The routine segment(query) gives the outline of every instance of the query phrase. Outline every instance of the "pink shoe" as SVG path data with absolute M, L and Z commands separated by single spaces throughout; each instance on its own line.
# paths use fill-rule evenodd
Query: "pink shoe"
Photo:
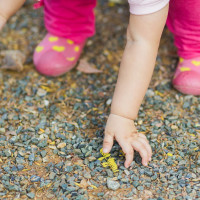
M 198 58 L 188 59 L 186 59 L 180 58 L 179 62 L 174 75 L 172 83 L 174 87 L 175 88 L 182 93 L 186 94 L 195 95 L 200 95 L 200 57 L 196 57 Z
M 79 58 L 85 43 L 85 40 L 80 43 L 76 43 L 73 41 L 69 39 L 55 36 L 49 33 L 48 33 L 38 46 L 36 48 L 33 56 L 33 60 L 37 71 L 42 74 L 48 76 L 58 76 L 63 74 L 72 69 L 76 64 Z

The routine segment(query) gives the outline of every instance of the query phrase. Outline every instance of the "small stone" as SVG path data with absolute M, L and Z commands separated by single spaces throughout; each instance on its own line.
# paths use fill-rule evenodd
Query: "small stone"
M 35 197 L 35 194 L 31 192 L 26 194 L 28 195 L 27 196 L 32 199 Z
M 89 156 L 91 157 L 88 157 L 88 160 L 91 162 L 96 160 L 97 159 L 93 156 Z
M 70 193 L 76 190 L 76 187 L 69 187 L 68 185 L 67 190 L 67 191 L 71 192 Z
M 5 128 L 0 128 L 0 133 L 5 133 Z
M 40 87 L 37 91 L 37 95 L 41 97 L 46 95 L 47 93 L 47 91 L 41 88 Z
M 62 142 L 64 143 L 59 143 L 57 146 L 57 148 L 64 148 L 66 145 L 66 143 Z
M 189 108 L 190 107 L 190 103 L 186 101 L 185 103 L 184 101 L 183 108 L 186 109 L 184 108 Z
M 37 145 L 37 146 L 43 148 L 47 146 L 47 142 L 48 141 L 44 140 Z
M 109 189 L 113 190 L 117 190 L 120 186 L 120 184 L 116 181 L 111 180 L 113 179 L 107 178 L 107 185 Z
M 125 174 L 128 176 L 130 173 L 128 170 L 124 170 Z
M 100 197 L 104 196 L 104 192 L 101 192 L 97 193 L 97 196 Z
M 108 177 L 113 177 L 113 173 L 110 169 L 106 169 L 106 170 Z
M 56 174 L 57 173 L 51 172 L 49 175 L 49 179 L 53 180 L 55 178 Z
M 62 188 L 65 192 L 67 189 L 68 185 L 64 183 L 64 184 L 61 185 Z
M 13 166 L 11 170 L 12 171 L 18 171 L 17 167 L 15 166 Z
M 28 161 L 34 161 L 35 160 L 35 156 L 33 152 L 32 154 L 30 154 L 28 159 L 30 160 Z
M 71 173 L 69 172 L 73 171 L 73 167 L 72 166 L 68 166 L 65 168 L 65 172 Z
M 135 187 L 139 186 L 139 182 L 137 181 L 133 181 L 133 183 L 132 183 L 134 187 Z
M 172 125 L 171 128 L 173 130 L 178 129 L 178 126 L 174 125 Z
M 106 105 L 109 105 L 107 106 L 111 105 L 112 101 L 112 99 L 108 99 L 106 102 Z
M 18 170 L 20 171 L 24 169 L 24 166 L 22 165 L 17 165 Z
M 148 89 L 145 95 L 148 97 L 150 97 L 154 96 L 154 91 L 152 89 Z
M 84 177 L 88 179 L 92 178 L 91 177 L 90 173 L 88 172 L 84 172 Z
M 49 101 L 48 100 L 44 100 L 44 104 L 47 108 L 49 105 Z
M 145 189 L 144 188 L 143 186 L 138 186 L 137 189 L 141 191 Z
M 10 157 L 12 154 L 10 150 L 11 149 L 5 149 L 4 152 L 6 156 L 6 157 Z
M 33 175 L 32 175 L 30 179 L 31 182 L 39 182 L 41 179 L 39 176 Z
M 17 156 L 16 161 L 18 164 L 21 164 L 25 163 L 24 158 L 20 158 L 18 157 Z
M 44 150 L 40 152 L 41 156 L 44 158 L 46 156 L 47 152 Z
M 47 156 L 45 156 L 42 160 L 44 163 L 49 162 L 49 157 Z

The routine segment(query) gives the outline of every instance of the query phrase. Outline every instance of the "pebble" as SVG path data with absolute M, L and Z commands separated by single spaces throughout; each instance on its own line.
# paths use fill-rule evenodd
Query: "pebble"
M 56 173 L 52 172 L 49 174 L 49 179 L 53 180 L 56 176 Z
M 127 176 L 131 174 L 130 173 L 128 170 L 124 170 L 124 171 Z
M 72 172 L 73 168 L 72 166 L 68 166 L 65 168 L 65 172 L 69 172 L 68 173 Z
M 6 157 L 10 157 L 12 154 L 10 150 L 11 149 L 5 149 L 4 152 L 6 156 Z
M 109 178 L 107 178 L 107 187 L 112 190 L 117 190 L 120 186 L 120 184 L 118 182 L 113 180 Z
M 57 146 L 57 148 L 64 148 L 66 145 L 66 143 L 59 143 Z
M 33 152 L 32 154 L 30 154 L 28 158 L 30 162 L 31 161 L 34 161 L 35 160 L 35 156 Z
M 5 128 L 0 128 L 0 133 L 5 133 L 6 129 L 5 131 Z
M 108 106 L 111 105 L 112 101 L 112 99 L 108 99 L 106 102 L 107 107 Z
M 37 91 L 37 95 L 41 97 L 46 96 L 47 92 L 47 91 L 41 88 L 40 87 Z
M 90 179 L 91 177 L 91 176 L 89 172 L 84 172 L 84 176 L 86 179 Z
M 31 192 L 26 194 L 28 195 L 27 196 L 32 199 L 35 198 L 35 194 Z
M 41 179 L 39 176 L 33 175 L 32 175 L 30 179 L 31 182 L 39 182 Z

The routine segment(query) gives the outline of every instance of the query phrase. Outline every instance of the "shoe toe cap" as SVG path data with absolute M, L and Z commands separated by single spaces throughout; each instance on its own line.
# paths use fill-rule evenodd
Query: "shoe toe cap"
M 172 82 L 174 87 L 179 91 L 185 94 L 198 95 L 200 95 L 200 74 L 193 71 L 186 71 L 188 72 L 183 72 L 178 75 L 174 78 Z
M 33 58 L 35 67 L 38 72 L 44 75 L 49 76 L 59 76 L 65 73 L 71 69 L 72 69 L 75 63 L 73 62 L 68 62 L 64 55 L 58 52 L 55 52 L 50 50 L 50 51 L 45 52 L 41 55 L 40 56 L 35 53 Z

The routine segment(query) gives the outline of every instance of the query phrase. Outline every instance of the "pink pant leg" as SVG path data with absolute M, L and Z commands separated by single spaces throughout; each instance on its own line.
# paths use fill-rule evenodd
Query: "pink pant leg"
M 47 31 L 57 36 L 64 37 L 74 40 L 76 42 L 81 42 L 85 39 L 91 36 L 95 33 L 95 23 L 94 8 L 96 5 L 96 0 L 44 0 L 44 10 L 45 24 Z
M 167 25 L 169 29 L 174 35 L 174 40 L 175 44 L 178 49 L 178 52 L 179 56 L 187 59 L 196 57 L 200 57 L 200 0 L 171 0 L 170 2 L 168 19 L 167 20 Z

